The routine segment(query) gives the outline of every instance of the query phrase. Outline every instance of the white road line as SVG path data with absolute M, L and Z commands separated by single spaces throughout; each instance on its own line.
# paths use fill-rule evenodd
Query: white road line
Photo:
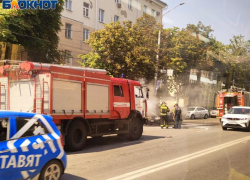
M 195 132 L 203 132 L 208 130 L 208 128 L 205 128 L 205 130 L 200 130 Z
M 115 177 L 108 179 L 109 180 L 130 180 L 147 175 L 148 174 L 164 169 L 193 159 L 212 153 L 223 149 L 240 143 L 250 140 L 250 136 L 248 136 L 243 138 L 226 143 L 216 146 L 206 149 L 187 155 L 174 159 L 157 164 L 144 168 L 134 171 Z

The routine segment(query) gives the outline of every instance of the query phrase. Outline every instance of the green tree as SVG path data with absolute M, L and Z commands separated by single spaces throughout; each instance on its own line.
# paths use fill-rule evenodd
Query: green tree
M 232 40 L 231 38 L 230 40 L 230 44 L 226 46 L 227 53 L 227 57 L 225 63 L 227 67 L 226 78 L 226 88 L 228 88 L 232 85 L 234 85 L 238 87 L 247 87 L 248 90 L 249 88 L 250 87 L 246 84 L 250 84 L 249 83 L 248 79 L 250 78 L 249 74 L 250 68 L 249 64 L 250 60 L 250 54 L 249 56 L 250 50 L 250 40 L 246 41 L 244 40 L 244 36 L 240 35 L 236 36 L 233 36 Z
M 148 15 L 144 14 L 143 17 L 139 18 L 136 23 L 132 24 L 130 21 L 112 23 L 105 25 L 105 28 L 100 30 L 96 31 L 90 35 L 89 43 L 91 48 L 91 52 L 85 55 L 80 55 L 80 57 L 86 61 L 83 63 L 79 63 L 83 66 L 86 66 L 94 68 L 99 68 L 106 69 L 108 73 L 116 77 L 121 77 L 122 73 L 126 78 L 133 79 L 140 78 L 153 79 L 155 70 L 155 58 L 157 47 L 157 36 L 155 31 L 158 27 L 154 18 Z
M 220 66 L 224 66 L 215 58 L 211 58 L 208 54 L 210 51 L 216 54 L 218 54 L 222 51 L 224 47 L 222 43 L 216 40 L 212 35 L 212 30 L 210 26 L 205 26 L 200 22 L 196 25 L 192 24 L 188 24 L 186 28 L 180 29 L 176 27 L 164 30 L 162 40 L 163 38 L 163 46 L 167 48 L 161 48 L 161 54 L 160 58 L 163 60 L 161 66 L 166 68 L 170 68 L 174 69 L 174 79 L 165 80 L 165 86 L 163 86 L 162 91 L 167 96 L 169 92 L 175 92 L 177 97 L 186 95 L 186 87 L 190 85 L 189 80 L 190 70 L 194 69 L 198 70 L 198 80 L 195 86 L 200 86 L 200 82 L 201 70 L 212 71 L 219 71 Z M 194 86 L 194 84 L 191 85 Z
M 50 9 L 50 10 L 30 10 L 8 10 L 0 9 L 0 41 L 9 43 L 22 45 L 28 53 L 29 59 L 33 61 L 44 62 L 56 62 L 60 59 L 60 54 L 57 50 L 59 39 L 57 34 L 60 29 L 61 21 L 61 12 L 63 8 L 63 0 L 59 0 L 55 10 Z M 1 2 L 0 4 L 1 8 L 2 6 Z

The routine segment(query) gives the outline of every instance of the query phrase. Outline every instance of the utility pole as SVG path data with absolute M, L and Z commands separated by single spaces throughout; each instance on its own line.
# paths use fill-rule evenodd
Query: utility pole
M 157 96 L 157 88 L 158 74 L 159 58 L 160 43 L 161 39 L 161 28 L 163 27 L 160 27 L 158 34 L 158 47 L 156 57 L 156 61 L 155 76 L 155 96 Z M 186 3 L 181 3 L 175 7 L 164 14 L 162 15 L 161 22 L 163 18 L 163 16 L 164 16 L 173 10 L 180 6 L 185 4 Z M 162 23 L 161 24 L 162 26 Z

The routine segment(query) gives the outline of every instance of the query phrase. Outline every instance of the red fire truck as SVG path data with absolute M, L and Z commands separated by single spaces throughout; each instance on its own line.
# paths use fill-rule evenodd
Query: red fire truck
M 121 134 L 131 140 L 136 140 L 141 137 L 143 130 L 143 125 L 146 121 L 147 111 L 147 102 L 144 96 L 142 87 L 140 83 L 136 81 L 119 78 L 113 78 L 107 75 L 105 70 L 77 67 L 73 67 L 50 64 L 46 64 L 24 61 L 19 62 L 7 61 L 4 65 L 0 67 L 0 106 L 1 110 L 8 110 L 39 113 L 50 115 L 53 117 L 55 123 L 62 133 L 66 150 L 74 151 L 81 150 L 86 142 L 87 136 L 95 137 L 99 137 L 110 134 Z
M 217 118 L 221 119 L 222 116 L 227 113 L 227 112 L 231 107 L 236 106 L 250 106 L 250 93 L 245 91 L 238 90 L 238 88 L 232 88 L 234 89 L 230 89 L 230 91 L 223 90 L 218 92 L 217 97 Z

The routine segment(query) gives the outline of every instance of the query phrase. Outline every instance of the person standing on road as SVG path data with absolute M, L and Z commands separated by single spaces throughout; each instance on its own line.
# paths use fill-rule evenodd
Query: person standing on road
M 174 113 L 175 123 L 174 127 L 177 129 L 181 129 L 181 108 L 179 107 L 177 103 L 174 105 L 175 109 Z
M 173 116 L 171 117 L 173 120 L 174 124 L 173 128 L 175 128 L 175 109 L 174 107 L 171 111 L 171 113 L 169 113 Z
M 165 102 L 161 102 L 163 103 L 160 105 L 159 104 L 160 111 L 161 125 L 160 124 L 161 128 L 165 127 L 168 128 L 168 120 L 167 113 L 170 111 L 168 107 Z

